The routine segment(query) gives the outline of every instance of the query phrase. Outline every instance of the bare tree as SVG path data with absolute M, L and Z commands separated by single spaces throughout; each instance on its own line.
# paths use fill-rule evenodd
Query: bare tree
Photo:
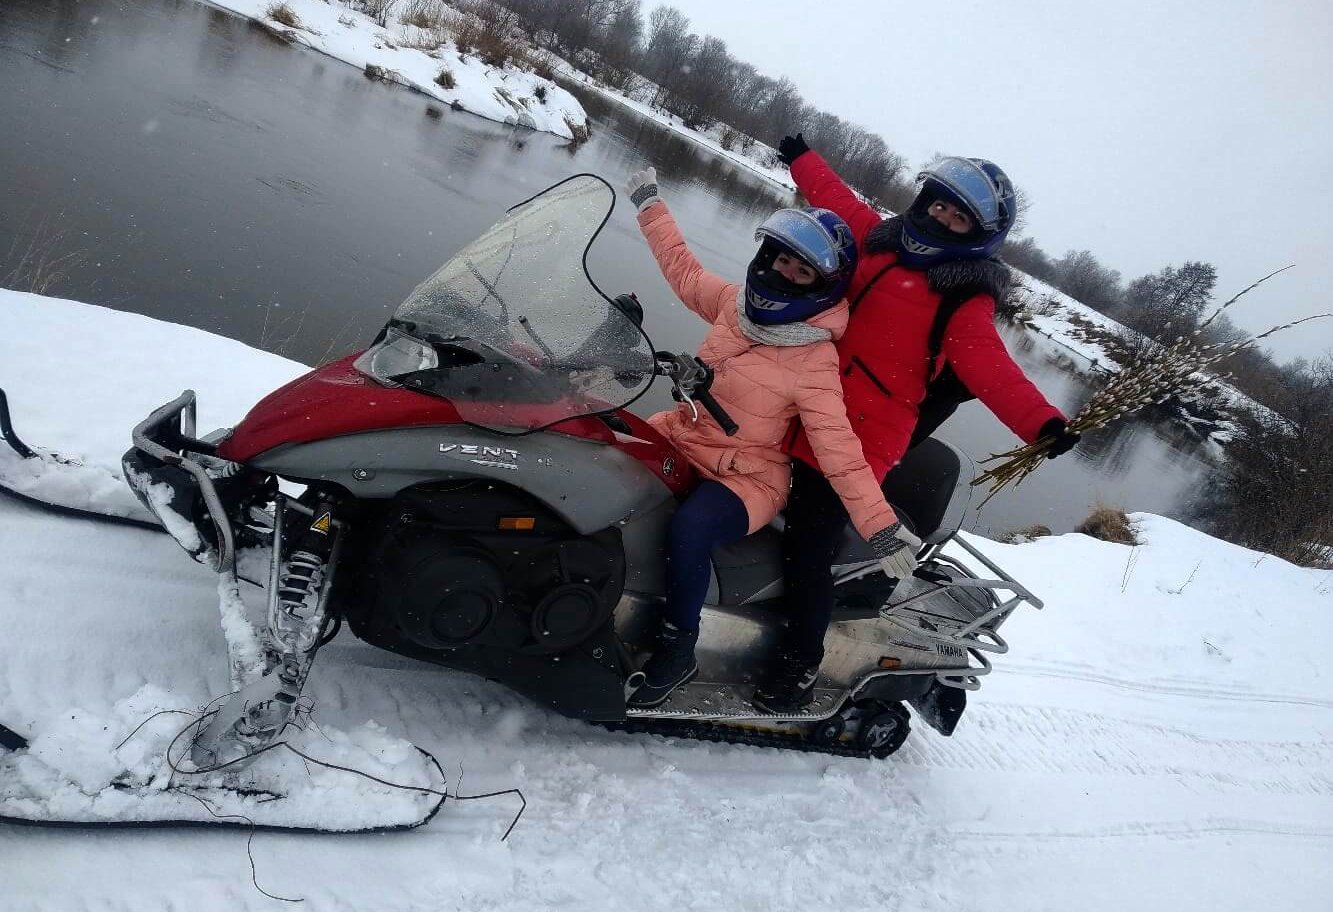
M 613 8 L 598 45 L 603 65 L 602 71 L 598 75 L 612 86 L 624 90 L 629 88 L 639 66 L 643 49 L 641 45 L 644 31 L 640 0 L 613 0 Z
M 667 6 L 659 6 L 650 14 L 644 61 L 642 72 L 658 86 L 652 103 L 655 107 L 661 104 L 667 83 L 677 78 L 694 53 L 698 38 L 689 31 L 690 20 L 677 9 Z
M 1053 264 L 1055 271 L 1055 284 L 1062 291 L 1084 304 L 1104 313 L 1111 311 L 1119 304 L 1123 296 L 1120 273 L 1102 265 L 1090 250 L 1070 250 Z
M 1194 330 L 1204 309 L 1211 300 L 1216 282 L 1216 269 L 1211 264 L 1190 260 L 1178 269 L 1169 265 L 1157 273 L 1142 276 L 1131 282 L 1124 296 L 1124 302 L 1119 314 L 1125 323 L 1160 341 L 1169 341 Z
M 706 128 L 718 119 L 724 108 L 722 101 L 726 96 L 732 79 L 732 62 L 724 40 L 706 35 L 695 52 L 684 64 L 683 75 L 668 82 L 669 107 L 682 118 L 687 126 L 694 128 Z
M 1027 237 L 1016 239 L 1007 239 L 1001 251 L 1002 259 L 1019 270 L 1049 284 L 1053 284 L 1056 277 L 1056 269 L 1051 259 L 1040 247 L 1035 238 Z

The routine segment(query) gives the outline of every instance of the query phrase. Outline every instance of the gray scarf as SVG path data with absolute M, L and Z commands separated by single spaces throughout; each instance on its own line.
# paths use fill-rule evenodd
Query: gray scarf
M 737 295 L 738 320 L 739 328 L 745 337 L 756 343 L 784 347 L 795 347 L 832 339 L 832 333 L 828 330 L 815 326 L 803 321 L 783 324 L 763 325 L 754 323 L 747 315 L 744 302 L 744 286 Z

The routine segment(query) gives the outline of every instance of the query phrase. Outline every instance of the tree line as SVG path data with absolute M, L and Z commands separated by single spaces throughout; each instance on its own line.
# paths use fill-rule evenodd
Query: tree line
M 469 9 L 492 4 L 504 10 L 531 43 L 554 51 L 582 71 L 615 88 L 641 96 L 698 130 L 720 128 L 722 145 L 748 151 L 758 138 L 773 146 L 786 130 L 802 129 L 806 137 L 853 186 L 879 205 L 895 209 L 910 197 L 911 183 L 906 160 L 875 133 L 807 103 L 791 79 L 766 76 L 750 63 L 736 59 L 721 38 L 693 33 L 688 17 L 672 6 L 658 6 L 645 18 L 640 0 L 475 0 Z

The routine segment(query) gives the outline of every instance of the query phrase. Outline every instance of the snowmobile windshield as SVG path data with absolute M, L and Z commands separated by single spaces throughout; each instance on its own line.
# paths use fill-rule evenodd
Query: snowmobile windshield
M 464 421 L 503 433 L 528 433 L 568 419 L 626 406 L 651 383 L 655 365 L 651 345 L 637 324 L 596 288 L 586 271 L 585 254 L 610 215 L 615 196 L 607 182 L 592 175 L 576 175 L 514 207 L 507 215 L 418 286 L 398 308 L 382 339 L 356 361 L 358 369 L 383 383 L 404 386 L 451 400 Z

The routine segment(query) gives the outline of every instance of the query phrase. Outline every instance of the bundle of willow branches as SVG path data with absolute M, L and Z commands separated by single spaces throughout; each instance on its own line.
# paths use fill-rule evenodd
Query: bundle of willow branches
M 1309 321 L 1333 315 L 1323 314 L 1307 317 L 1278 326 L 1249 338 L 1230 342 L 1203 343 L 1201 335 L 1225 310 L 1246 293 L 1291 266 L 1273 272 L 1244 289 L 1220 306 L 1187 337 L 1179 337 L 1170 345 L 1149 345 L 1127 366 L 1114 376 L 1089 400 L 1068 425 L 1070 431 L 1083 434 L 1152 404 L 1162 404 L 1170 398 L 1198 391 L 1218 379 L 1205 373 L 1205 369 L 1275 333 Z M 1052 438 L 1046 437 L 1035 442 L 987 458 L 984 463 L 1002 461 L 974 479 L 972 485 L 990 484 L 986 500 L 1008 485 L 1018 485 L 1045 460 Z

